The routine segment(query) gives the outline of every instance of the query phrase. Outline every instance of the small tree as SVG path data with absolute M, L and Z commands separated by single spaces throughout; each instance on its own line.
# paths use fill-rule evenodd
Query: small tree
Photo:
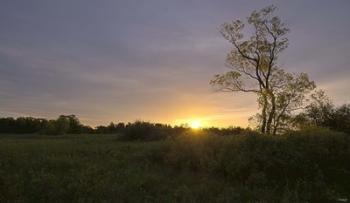
M 257 115 L 260 131 L 265 134 L 271 133 L 276 134 L 290 116 L 291 112 L 301 107 L 305 101 L 306 95 L 315 88 L 314 82 L 310 81 L 306 73 L 294 74 L 286 72 L 284 69 L 278 66 L 277 61 L 279 55 L 288 45 L 288 39 L 285 37 L 289 30 L 281 21 L 279 17 L 272 15 L 276 8 L 275 6 L 270 6 L 258 11 L 253 11 L 247 20 L 248 24 L 252 26 L 252 35 L 246 39 L 243 34 L 245 24 L 238 20 L 228 23 L 224 23 L 221 29 L 221 33 L 233 46 L 233 48 L 227 57 L 226 64 L 231 70 L 223 74 L 216 75 L 210 83 L 218 88 L 222 91 L 237 92 L 253 93 L 257 95 L 257 99 L 261 113 Z
M 311 100 L 310 104 L 306 106 L 305 110 L 299 114 L 295 118 L 295 125 L 300 128 L 313 126 L 329 128 L 333 130 L 341 131 L 343 132 L 350 133 L 350 104 L 344 104 L 340 106 L 335 106 L 331 100 L 331 99 L 327 97 L 323 91 L 318 91 L 311 95 Z

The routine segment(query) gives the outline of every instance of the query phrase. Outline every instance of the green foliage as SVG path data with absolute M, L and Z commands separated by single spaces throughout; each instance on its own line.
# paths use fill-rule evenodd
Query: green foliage
M 91 133 L 94 131 L 91 127 L 82 125 L 79 120 L 75 115 L 70 115 L 66 116 L 61 114 L 58 119 L 54 120 L 48 120 L 40 118 L 24 117 L 14 118 L 8 117 L 10 118 L 0 118 L 0 133 L 8 133 L 29 134 L 38 133 L 50 135 L 68 134 Z
M 188 172 L 179 172 L 163 164 L 164 155 L 168 149 L 167 141 L 155 142 L 118 142 L 117 137 L 106 135 L 91 135 L 43 137 L 30 137 L 22 138 L 9 135 L 0 137 L 0 202 L 203 202 L 207 201 L 216 202 L 221 199 L 229 200 L 233 199 L 232 189 L 223 180 Z
M 340 106 L 335 106 L 326 95 L 322 91 L 317 93 L 317 94 L 313 96 L 313 101 L 307 106 L 305 110 L 295 117 L 295 125 L 300 128 L 312 126 L 328 128 L 334 130 L 350 134 L 350 104 L 344 104 Z
M 54 120 L 51 120 L 47 121 L 45 126 L 39 131 L 41 134 L 52 135 L 75 134 L 86 133 L 92 133 L 93 129 L 87 126 L 82 125 L 79 120 L 75 115 L 68 115 L 70 116 L 60 115 L 58 119 Z
M 262 111 L 255 118 L 256 123 L 262 133 L 267 134 L 274 134 L 281 133 L 289 124 L 292 112 L 300 108 L 305 103 L 308 94 L 316 88 L 315 83 L 311 81 L 306 73 L 295 74 L 287 72 L 284 68 L 279 66 L 277 61 L 280 54 L 288 45 L 288 40 L 286 36 L 289 30 L 279 17 L 274 15 L 276 7 L 272 5 L 258 11 L 253 11 L 247 19 L 247 25 L 251 25 L 251 29 L 244 31 L 245 25 L 241 20 L 236 20 L 229 23 L 224 23 L 220 30 L 223 37 L 232 44 L 232 49 L 227 56 L 226 63 L 230 70 L 225 73 L 215 75 L 213 80 L 209 83 L 221 91 L 228 92 L 239 92 L 252 93 L 256 95 L 259 107 Z M 244 34 L 251 34 L 248 37 Z
M 178 126 L 172 126 L 165 124 L 145 122 L 143 121 L 137 121 L 125 124 L 120 122 L 116 124 L 112 122 L 107 126 L 98 126 L 94 129 L 88 126 L 83 125 L 75 115 L 61 115 L 55 120 L 49 120 L 29 117 L 27 118 L 0 118 L 0 133 L 11 133 L 15 134 L 18 133 L 50 135 L 79 134 L 112 134 L 119 135 L 119 138 L 123 140 L 132 140 L 147 141 L 164 139 L 178 135 L 190 130 L 190 127 Z M 240 127 L 235 127 L 221 128 L 211 127 L 202 129 L 201 130 L 209 133 L 213 133 L 220 136 L 236 135 L 245 131 L 251 131 L 248 129 L 244 129 Z
M 97 126 L 95 130 L 95 133 L 102 134 L 116 134 L 123 133 L 125 129 L 125 124 L 121 122 L 117 124 L 115 124 L 112 122 L 107 126 Z
M 285 198 L 299 202 L 321 202 L 333 200 L 338 196 L 349 195 L 350 183 L 347 181 L 350 177 L 350 139 L 347 135 L 324 129 L 309 129 L 301 132 L 290 132 L 284 135 L 276 136 L 246 135 L 227 137 L 219 137 L 211 135 L 187 135 L 179 136 L 171 143 L 167 158 L 167 163 L 181 170 L 190 170 L 199 173 L 205 173 L 224 178 L 230 182 L 234 188 L 238 188 L 243 202 L 256 201 L 277 202 Z
M 173 129 L 170 125 L 157 124 L 153 124 L 148 122 L 137 121 L 133 123 L 129 123 L 125 128 L 123 134 L 121 138 L 124 140 L 154 140 L 163 139 L 174 134 L 175 131 Z
M 35 133 L 39 131 L 47 124 L 47 120 L 38 118 L 26 117 L 20 117 L 16 119 L 9 117 L 7 118 L 0 118 L 0 133 L 22 133 L 20 134 L 29 133 Z
M 188 130 L 179 135 L 162 141 L 136 142 L 119 141 L 118 135 L 94 135 L 44 136 L 24 136 L 3 135 L 0 139 L 0 202 L 169 202 L 331 202 L 340 197 L 350 198 L 350 137 L 344 134 L 318 128 L 310 128 L 302 131 L 291 131 L 281 136 L 264 136 L 254 131 L 244 130 L 238 136 L 217 136 L 212 131 Z

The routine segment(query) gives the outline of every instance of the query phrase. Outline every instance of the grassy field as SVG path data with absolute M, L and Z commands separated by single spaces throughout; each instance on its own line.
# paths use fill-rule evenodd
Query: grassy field
M 68 135 L 64 136 L 0 135 L 0 202 L 254 202 L 258 201 L 273 202 L 312 202 L 317 198 L 324 200 L 330 197 L 347 197 L 348 182 L 350 175 L 348 165 L 350 151 L 348 139 L 342 135 L 325 139 L 311 136 L 304 138 L 265 138 L 241 136 L 226 138 L 196 135 L 191 137 L 186 136 L 173 140 L 167 140 L 147 142 L 136 141 L 130 142 L 120 141 L 117 136 L 109 135 Z M 295 152 L 303 147 L 310 151 L 302 152 Z M 340 147 L 341 151 L 334 151 L 334 146 Z M 330 161 L 335 163 L 328 167 Z M 345 163 L 338 163 L 341 159 Z
M 164 202 L 175 201 L 182 202 L 220 200 L 224 201 L 230 191 L 229 187 L 227 188 L 223 179 L 212 178 L 195 172 L 181 172 L 162 166 L 158 159 L 164 151 L 164 141 L 148 142 L 118 142 L 115 136 L 99 135 L 89 135 L 56 137 L 20 136 L 1 136 L 0 141 L 0 202 L 50 202 L 54 201 L 63 202 L 73 201 L 78 202 L 99 202 L 103 201 L 124 202 Z

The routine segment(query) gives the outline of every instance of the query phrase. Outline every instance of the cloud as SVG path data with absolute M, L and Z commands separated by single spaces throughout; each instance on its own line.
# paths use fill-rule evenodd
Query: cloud
M 167 1 L 153 0 L 145 2 L 135 1 L 109 1 L 99 2 L 90 0 L 64 1 L 53 2 L 34 0 L 29 3 L 15 0 L 5 0 L 0 8 L 0 25 L 3 29 L 0 35 L 0 109 L 3 115 L 28 115 L 44 117 L 55 117 L 62 113 L 77 114 L 85 122 L 92 125 L 104 124 L 110 121 L 132 121 L 138 118 L 158 122 L 172 122 L 180 118 L 200 117 L 207 120 L 212 119 L 219 125 L 246 125 L 246 119 L 256 111 L 255 97 L 251 95 L 214 93 L 208 82 L 214 74 L 227 71 L 224 65 L 225 56 L 231 45 L 223 39 L 218 32 L 218 27 L 221 23 L 246 16 L 253 10 L 272 3 L 268 1 L 249 3 L 242 1 Z M 350 34 L 347 8 L 348 2 L 329 5 L 327 2 L 311 1 L 309 2 L 277 2 L 280 14 L 291 24 L 290 47 L 281 58 L 281 64 L 289 70 L 307 72 L 321 86 L 327 86 L 333 98 L 338 101 L 349 101 L 346 85 L 348 74 L 349 54 L 347 50 L 350 45 L 346 37 Z M 319 5 L 315 12 L 310 12 L 307 5 Z M 297 17 L 293 8 L 299 9 Z M 340 80 L 346 81 L 342 83 L 336 83 Z

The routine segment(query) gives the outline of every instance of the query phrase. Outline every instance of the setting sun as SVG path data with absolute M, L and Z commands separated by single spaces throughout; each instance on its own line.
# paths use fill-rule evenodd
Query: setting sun
M 191 121 L 190 126 L 191 128 L 196 129 L 200 128 L 202 126 L 200 121 L 196 120 L 192 120 L 194 121 Z

